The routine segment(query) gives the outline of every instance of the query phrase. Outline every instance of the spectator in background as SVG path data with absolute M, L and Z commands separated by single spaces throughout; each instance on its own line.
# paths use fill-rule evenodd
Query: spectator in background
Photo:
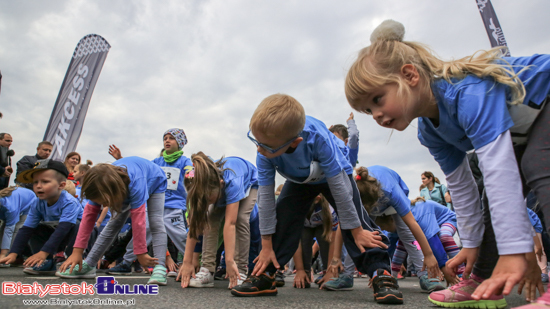
M 66 157 L 64 163 L 69 172 L 69 176 L 66 178 L 76 184 L 76 182 L 74 178 L 74 170 L 76 166 L 80 164 L 81 160 L 81 157 L 79 153 L 75 152 L 70 152 Z
M 432 200 L 442 205 L 447 207 L 452 210 L 452 205 L 446 202 L 446 195 L 449 195 L 449 199 L 450 201 L 450 196 L 445 185 L 441 184 L 438 178 L 434 176 L 432 172 L 427 171 L 421 174 L 422 183 L 425 187 L 419 192 L 421 196 L 428 200 Z
M 1 161 L 2 163 L 0 167 L 0 190 L 8 187 L 11 174 L 14 172 L 11 166 L 11 156 L 14 155 L 13 151 L 8 151 L 11 145 L 13 140 L 11 135 L 7 133 L 0 133 L 0 146 L 3 147 L 2 151 L 0 152 L 2 156 Z
M 50 156 L 53 148 L 53 144 L 47 141 L 43 141 L 38 144 L 37 153 L 33 156 L 28 155 L 21 158 L 17 163 L 17 168 L 16 177 L 22 172 L 34 168 L 35 163 L 39 160 L 46 159 Z M 17 184 L 27 188 L 33 190 L 32 183 L 28 184 Z

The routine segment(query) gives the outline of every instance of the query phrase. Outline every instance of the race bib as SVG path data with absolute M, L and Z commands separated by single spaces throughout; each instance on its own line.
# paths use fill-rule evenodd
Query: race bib
M 290 181 L 300 184 L 304 184 L 312 182 L 316 182 L 321 180 L 325 178 L 325 175 L 320 166 L 319 162 L 315 161 L 312 161 L 310 165 L 310 173 L 308 177 L 305 181 L 301 182 L 297 181 L 286 175 L 285 175 L 279 171 L 280 174 L 285 178 Z
M 176 168 L 170 167 L 161 167 L 165 173 L 167 178 L 167 189 L 170 190 L 177 190 L 179 179 L 179 175 L 180 177 L 181 170 Z

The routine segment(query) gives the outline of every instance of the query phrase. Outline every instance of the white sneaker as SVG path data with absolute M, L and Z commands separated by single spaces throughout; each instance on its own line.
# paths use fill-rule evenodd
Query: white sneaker
M 195 274 L 195 278 L 191 278 L 190 281 L 189 286 L 192 287 L 200 288 L 209 287 L 214 287 L 214 278 L 212 274 L 206 268 L 202 267 L 201 267 L 199 272 Z
M 247 275 L 243 273 L 239 273 L 239 276 L 237 281 L 237 285 L 239 285 L 243 284 L 244 280 L 248 279 L 247 278 Z M 229 282 L 228 289 L 232 289 L 230 287 L 230 283 Z

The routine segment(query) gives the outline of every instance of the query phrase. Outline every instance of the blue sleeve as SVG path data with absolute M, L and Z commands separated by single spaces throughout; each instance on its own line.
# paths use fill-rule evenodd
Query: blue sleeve
M 357 163 L 358 163 L 358 156 L 359 148 L 352 148 L 348 147 L 349 149 L 349 159 L 352 166 L 353 167 L 355 168 Z
M 394 187 L 392 190 L 391 194 L 389 197 L 389 205 L 393 207 L 399 215 L 399 216 L 403 217 L 408 214 L 411 210 L 410 209 L 410 201 L 403 191 L 399 188 Z
M 264 156 L 258 153 L 257 152 L 257 157 L 256 161 L 258 173 L 258 180 L 260 186 L 267 186 L 275 184 L 275 168 L 271 162 Z
M 507 96 L 507 86 L 495 82 L 490 78 L 481 79 L 479 83 L 471 85 L 460 90 L 456 99 L 458 104 L 457 113 L 458 121 L 460 126 L 465 132 L 475 149 L 479 149 L 493 141 L 500 135 L 513 126 L 513 122 L 509 114 L 506 102 Z
M 451 144 L 446 142 L 438 136 L 430 134 L 422 134 L 419 129 L 418 136 L 419 140 L 423 145 L 427 147 L 430 153 L 438 163 L 446 176 L 451 173 L 463 162 L 466 153 L 460 150 Z
M 70 224 L 76 224 L 79 214 L 81 214 L 82 208 L 82 207 L 79 203 L 75 202 L 72 202 L 65 204 L 62 210 L 61 216 L 59 220 L 60 224 L 62 222 L 72 223 Z
M 315 145 L 315 153 L 319 161 L 319 165 L 324 173 L 326 178 L 334 177 L 345 168 L 341 167 L 337 159 L 336 151 L 340 151 L 336 145 L 332 145 L 320 136 L 316 136 Z
M 527 209 L 529 216 L 530 221 L 536 233 L 542 233 L 543 229 L 541 222 L 536 213 L 531 210 L 532 209 L 527 208 Z
M 43 217 L 38 210 L 39 202 L 38 200 L 38 202 L 31 206 L 30 210 L 25 221 L 24 226 L 26 226 L 30 228 L 36 228 L 41 221 L 42 221 Z
M 10 250 L 10 253 L 15 253 L 19 255 L 23 252 L 24 248 L 27 246 L 28 242 L 36 228 L 32 228 L 27 226 L 23 226 L 18 232 L 16 236 L 12 246 Z
M 244 176 L 234 177 L 236 178 L 231 179 L 225 183 L 226 205 L 238 202 L 246 197 L 246 194 L 244 186 Z M 228 171 L 229 173 L 233 173 L 232 171 Z

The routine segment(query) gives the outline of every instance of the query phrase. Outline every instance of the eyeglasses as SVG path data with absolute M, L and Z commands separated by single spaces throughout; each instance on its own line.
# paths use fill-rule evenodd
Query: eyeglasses
M 281 146 L 274 149 L 266 145 L 259 142 L 250 135 L 251 131 L 249 131 L 247 135 L 250 140 L 257 146 L 261 147 L 270 153 L 273 154 L 280 150 L 289 145 L 295 140 L 300 136 L 298 135 L 295 137 L 294 137 L 287 142 L 282 145 Z

